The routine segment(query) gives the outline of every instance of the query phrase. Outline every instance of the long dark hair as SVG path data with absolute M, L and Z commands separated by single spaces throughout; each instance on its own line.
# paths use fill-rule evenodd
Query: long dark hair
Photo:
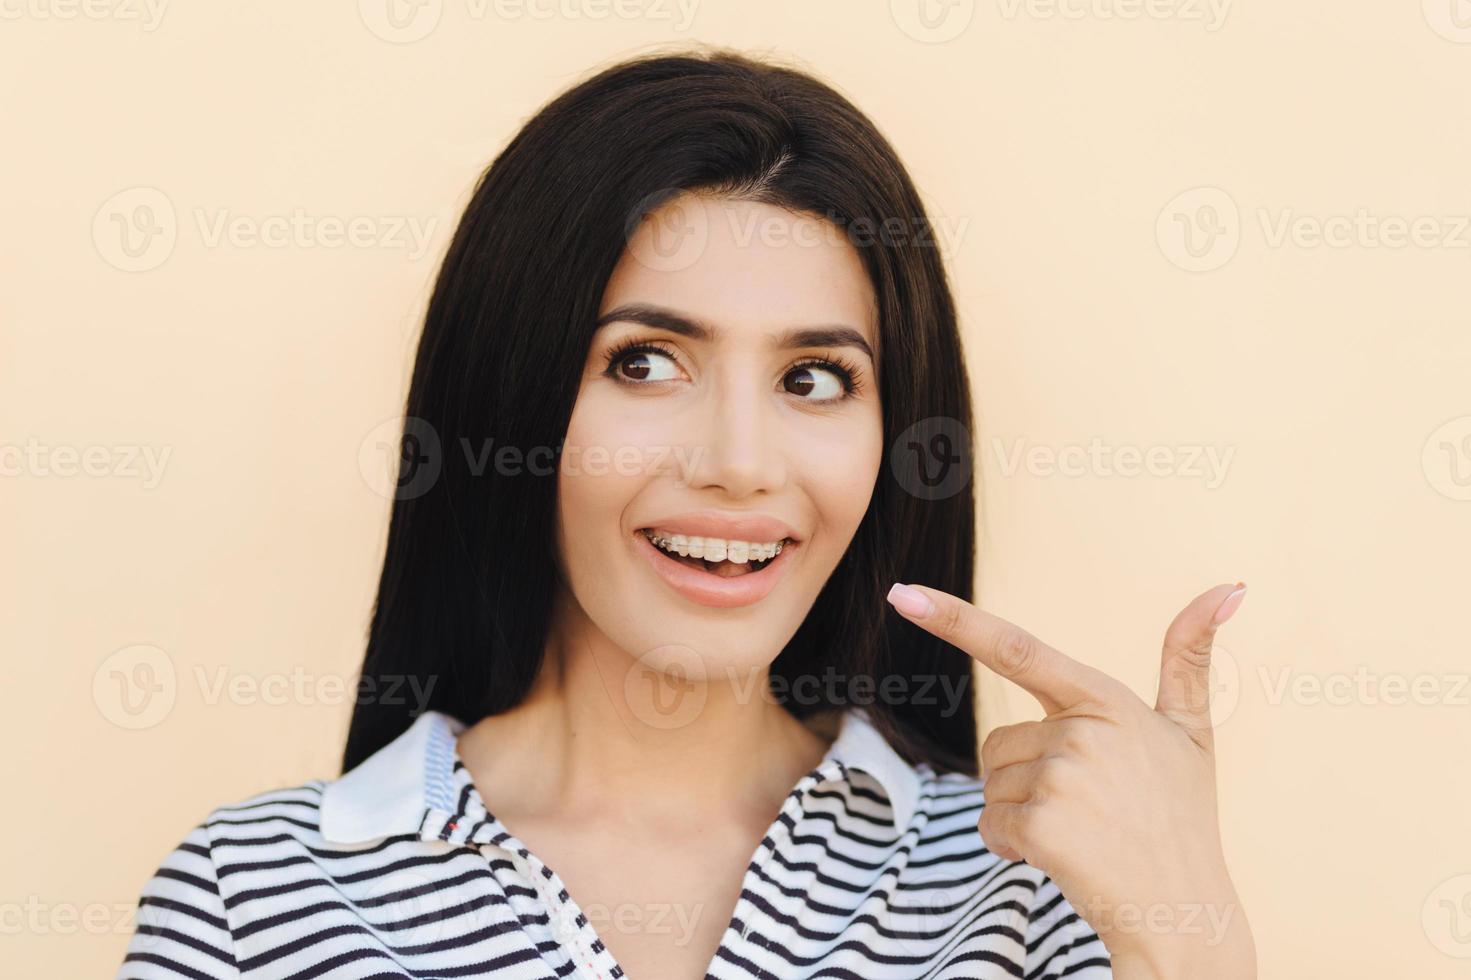
M 603 292 L 637 219 L 680 191 L 702 190 L 819 215 L 847 232 L 864 261 L 878 300 L 883 427 L 890 453 L 850 547 L 770 672 L 790 685 L 801 677 L 871 678 L 865 702 L 876 727 L 907 760 L 975 775 L 976 736 L 970 659 L 889 610 L 884 595 L 894 581 L 922 583 L 971 599 L 975 532 L 970 466 L 971 403 L 952 297 L 923 206 L 897 155 L 873 124 L 842 95 L 804 72 L 722 49 L 692 50 L 622 61 L 566 91 L 530 119 L 481 176 L 448 249 L 430 300 L 407 398 L 404 455 L 361 680 L 414 678 L 431 694 L 416 706 L 404 698 L 358 698 L 348 733 L 342 769 L 351 769 L 408 727 L 418 709 L 437 708 L 470 724 L 519 704 L 539 672 L 555 586 L 555 457 L 566 434 Z M 485 465 L 481 447 L 518 447 L 527 465 L 509 475 Z M 927 453 L 933 443 L 955 470 L 936 488 Z M 838 704 L 783 701 L 797 718 Z M 904 678 L 905 697 L 876 697 L 893 674 Z M 947 706 L 942 685 L 963 696 Z

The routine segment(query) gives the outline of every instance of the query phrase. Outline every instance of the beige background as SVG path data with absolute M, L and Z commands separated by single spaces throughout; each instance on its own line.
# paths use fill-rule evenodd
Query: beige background
M 902 152 L 944 232 L 977 391 L 984 490 L 981 596 L 990 608 L 1153 696 L 1159 638 L 1179 606 L 1214 582 L 1244 578 L 1251 592 L 1224 632 L 1217 701 L 1226 844 L 1260 943 L 1264 977 L 1447 978 L 1471 972 L 1471 869 L 1466 555 L 1471 547 L 1471 199 L 1466 190 L 1471 9 L 1464 4 L 1075 0 L 930 0 L 928 21 L 913 2 L 622 0 L 429 1 L 393 22 L 382 2 L 144 4 L 139 0 L 6 0 L 1 28 L 0 309 L 0 630 L 5 650 L 5 825 L 0 828 L 0 972 L 17 976 L 111 976 L 126 943 L 136 894 L 161 857 L 214 805 L 335 771 L 349 708 L 339 688 L 356 670 L 388 512 L 375 450 L 404 393 L 416 330 L 438 260 L 478 171 L 540 104 L 593 69 L 653 47 L 700 41 L 783 55 L 820 73 L 866 109 Z M 1023 693 L 986 688 L 988 725 L 1033 713 Z M 1155 449 L 1153 472 L 1121 473 L 1128 449 Z M 359 243 L 333 246 L 333 224 L 356 220 Z M 120 675 L 143 684 L 121 701 Z

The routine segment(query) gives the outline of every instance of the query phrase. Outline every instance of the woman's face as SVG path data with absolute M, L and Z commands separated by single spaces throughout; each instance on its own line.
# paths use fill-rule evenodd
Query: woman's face
M 837 228 L 817 216 L 793 214 L 775 206 L 687 194 L 670 201 L 639 225 L 607 285 L 560 461 L 557 532 L 560 568 L 589 624 L 619 648 L 657 671 L 676 664 L 690 676 L 746 681 L 771 662 L 796 631 L 847 548 L 867 508 L 883 456 L 881 403 L 877 387 L 878 329 L 874 293 L 856 249 Z

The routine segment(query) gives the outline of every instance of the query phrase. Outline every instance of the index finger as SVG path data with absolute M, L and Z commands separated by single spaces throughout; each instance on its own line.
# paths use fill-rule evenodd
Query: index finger
M 969 654 L 972 658 L 1031 693 L 1050 715 L 1097 700 L 1110 679 L 1104 674 L 1061 653 L 1019 627 L 950 594 L 924 586 L 895 583 L 886 598 L 907 619 Z

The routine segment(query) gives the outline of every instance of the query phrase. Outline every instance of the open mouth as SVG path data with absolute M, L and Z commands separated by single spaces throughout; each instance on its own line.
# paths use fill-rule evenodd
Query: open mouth
M 735 578 L 758 572 L 772 562 L 782 551 L 793 543 L 789 537 L 775 542 L 746 542 L 663 533 L 654 528 L 644 528 L 639 530 L 664 557 L 691 568 L 724 578 Z

